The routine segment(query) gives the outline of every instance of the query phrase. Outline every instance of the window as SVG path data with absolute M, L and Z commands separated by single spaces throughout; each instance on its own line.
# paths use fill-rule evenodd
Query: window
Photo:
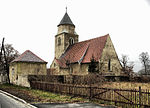
M 54 64 L 54 68 L 56 66 L 55 62 Z
M 70 45 L 74 44 L 74 40 L 75 39 L 71 38 L 69 40 L 69 45 Z
M 111 71 L 111 59 L 109 59 L 108 62 L 108 71 Z
M 14 74 L 14 67 L 12 67 L 12 77 Z
M 58 45 L 61 45 L 61 38 L 59 36 L 58 41 Z
M 18 74 L 16 77 L 16 80 L 18 80 Z

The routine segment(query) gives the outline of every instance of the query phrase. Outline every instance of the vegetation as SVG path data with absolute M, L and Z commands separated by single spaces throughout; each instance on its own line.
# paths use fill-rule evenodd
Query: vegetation
M 38 90 L 27 88 L 14 85 L 6 84 L 2 84 L 4 85 L 0 85 L 0 89 L 10 93 L 16 96 L 21 98 L 30 103 L 40 103 L 38 102 L 43 103 L 47 102 L 51 103 L 55 102 L 56 103 L 60 103 L 75 102 L 87 102 L 88 100 L 78 97 L 73 97 L 65 95 L 58 94 L 47 92 L 40 90 Z
M 133 72 L 134 64 L 133 62 L 129 62 L 129 57 L 126 55 L 122 55 L 121 59 L 120 60 L 120 61 L 122 65 L 122 69 L 121 69 L 124 73 L 128 75 L 130 79 L 133 75 L 132 76 Z
M 91 61 L 89 65 L 88 70 L 90 73 L 95 73 L 96 72 L 97 73 L 98 72 L 97 67 L 97 63 L 93 55 L 91 59 L 90 61 Z
M 130 82 L 107 82 L 101 86 L 103 87 L 106 88 L 104 87 L 109 88 L 122 89 L 139 89 L 139 87 L 140 85 L 142 89 L 149 89 L 150 91 L 150 83 L 144 83 Z
M 11 44 L 4 44 L 4 39 L 3 37 L 2 44 L 0 44 L 0 73 L 5 74 L 7 74 L 8 78 L 8 82 L 10 83 L 9 74 L 9 65 L 11 61 L 15 59 L 15 58 L 19 56 L 19 52 L 13 48 Z
M 148 70 L 150 70 L 148 68 L 150 64 L 150 61 L 148 52 L 142 52 L 139 56 L 139 58 L 144 68 L 144 72 L 141 74 L 146 74 L 146 75 L 150 74 Z

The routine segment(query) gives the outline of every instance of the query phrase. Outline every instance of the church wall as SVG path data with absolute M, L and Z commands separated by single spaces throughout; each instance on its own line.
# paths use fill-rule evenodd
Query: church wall
M 104 74 L 109 75 L 115 75 L 117 76 L 121 74 L 121 65 L 117 55 L 115 49 L 111 40 L 109 36 L 107 39 L 107 41 L 105 47 L 103 50 L 101 58 L 99 63 L 99 67 L 102 67 L 100 71 L 101 72 Z M 109 70 L 108 66 L 109 67 L 108 63 L 109 65 L 109 59 L 110 61 L 110 70 Z
M 59 74 L 57 75 L 69 75 L 69 69 L 64 68 L 60 68 Z
M 59 74 L 60 68 L 58 64 L 57 64 L 55 60 L 54 59 L 50 67 L 51 71 L 51 75 L 59 75 L 60 73 Z
M 55 38 L 55 57 L 58 59 L 65 51 L 68 47 L 69 46 L 69 42 L 70 38 L 73 38 L 74 39 L 74 43 L 77 43 L 78 41 L 78 35 L 65 33 L 61 33 L 63 34 L 56 35 Z M 59 44 L 58 39 L 61 39 L 61 44 Z
M 72 75 L 84 75 L 88 74 L 88 64 L 81 64 L 75 63 L 77 64 L 73 64 L 71 65 L 72 71 Z
M 55 38 L 55 57 L 58 59 L 62 54 L 65 50 L 64 47 L 65 47 L 64 44 L 63 45 L 65 38 L 64 40 L 64 35 L 66 34 L 59 34 L 61 35 L 56 35 Z M 61 41 L 59 44 L 58 39 L 62 40 Z
M 70 25 L 61 25 L 58 27 L 58 31 L 57 34 L 59 34 L 63 32 L 65 32 L 69 33 L 74 34 L 75 27 Z
M 77 43 L 78 41 L 78 35 L 70 34 L 65 33 L 65 39 L 64 37 L 65 40 L 64 41 L 65 45 L 64 46 L 66 50 L 70 44 L 69 43 L 70 38 L 73 38 L 74 39 L 74 43 Z

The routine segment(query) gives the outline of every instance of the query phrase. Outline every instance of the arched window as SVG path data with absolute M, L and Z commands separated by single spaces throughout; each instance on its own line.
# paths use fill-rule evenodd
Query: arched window
M 71 38 L 69 40 L 69 45 L 70 45 L 74 44 L 74 40 L 75 39 Z
M 61 38 L 59 36 L 58 41 L 58 45 L 61 45 Z

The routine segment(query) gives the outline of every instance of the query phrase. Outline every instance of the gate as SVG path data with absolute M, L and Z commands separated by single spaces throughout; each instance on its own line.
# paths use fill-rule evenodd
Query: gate
M 146 108 L 150 108 L 150 94 L 149 90 L 141 90 L 141 87 L 139 87 L 139 90 L 134 90 L 136 89 L 130 90 L 121 89 L 117 89 L 101 88 L 93 88 L 92 93 L 92 97 L 90 98 L 95 99 L 97 99 L 110 102 L 115 104 L 117 106 L 123 106 L 123 108 L 140 108 L 138 107 Z

